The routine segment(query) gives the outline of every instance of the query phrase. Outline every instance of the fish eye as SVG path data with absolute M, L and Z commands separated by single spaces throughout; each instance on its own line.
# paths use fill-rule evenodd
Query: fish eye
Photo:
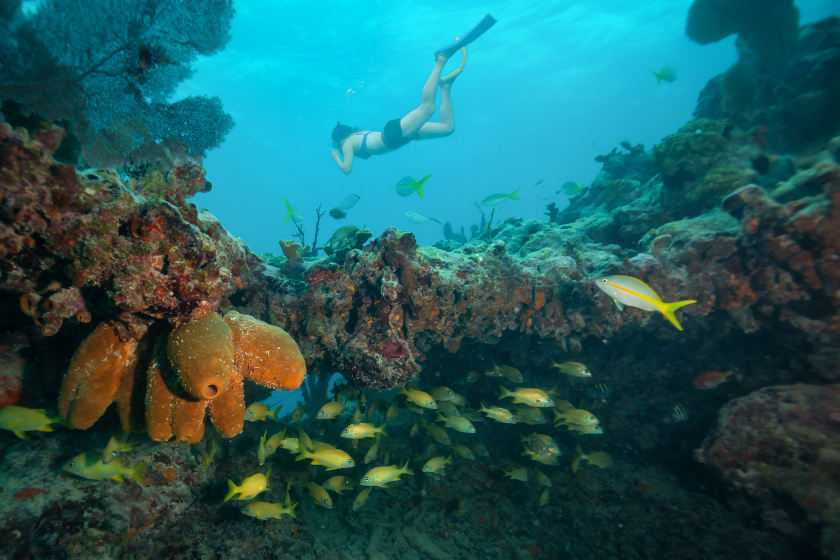
M 348 464 L 352 464 L 353 462 L 353 460 L 352 459 L 348 459 L 347 462 Z
M 329 500 L 325 498 L 323 501 L 324 503 L 328 503 L 329 501 Z
M 605 284 L 608 282 L 607 279 L 602 279 L 601 282 Z
M 249 511 L 249 509 L 250 508 L 247 507 L 243 508 L 243 511 Z
M 112 451 L 112 456 L 116 456 L 117 454 L 116 450 Z
M 72 467 L 74 466 L 74 462 L 73 461 L 69 461 L 71 462 L 68 462 L 68 466 Z
M 369 477 L 364 477 L 366 478 L 363 480 L 368 481 L 370 480 Z
M 248 413 L 249 415 L 253 415 L 253 411 L 248 411 Z

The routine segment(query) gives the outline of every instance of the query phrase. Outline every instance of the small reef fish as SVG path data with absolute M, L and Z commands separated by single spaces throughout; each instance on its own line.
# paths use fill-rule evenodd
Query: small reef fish
M 407 176 L 401 179 L 395 186 L 395 190 L 398 195 L 405 197 L 409 196 L 416 191 L 420 198 L 424 198 L 423 192 L 422 188 L 424 184 L 432 175 L 431 174 L 418 181 L 416 181 L 412 176 Z
M 299 428 L 298 446 L 300 450 L 306 450 L 310 452 L 316 451 L 314 445 L 313 447 L 312 441 L 302 428 Z
M 473 370 L 453 383 L 463 385 L 468 385 L 476 383 L 481 377 L 481 373 L 475 370 Z
M 552 486 L 551 482 L 547 475 L 538 470 L 535 470 L 535 479 L 538 485 L 541 486 L 548 487 Z
M 526 447 L 522 454 L 527 456 L 531 459 L 545 465 L 559 465 L 558 457 L 550 454 L 548 455 L 541 455 L 537 453 L 531 447 L 527 446 Z
M 657 81 L 657 86 L 664 80 L 670 83 L 674 81 L 677 77 L 677 72 L 673 69 L 668 66 L 664 66 L 659 72 L 651 71 L 651 73 L 655 76 Z
M 216 450 L 215 439 L 211 438 L 210 442 L 206 445 L 204 459 L 204 469 L 206 473 L 217 451 Z
M 284 430 L 275 434 L 268 439 L 265 443 L 265 451 L 266 457 L 270 456 L 280 449 L 285 438 L 286 428 Z
M 689 416 L 688 410 L 681 404 L 676 404 L 673 409 L 672 416 L 675 422 L 678 422 L 687 420 Z
M 386 412 L 386 421 L 390 421 L 398 417 L 400 409 L 398 404 L 395 402 L 391 404 Z
M 122 452 L 130 451 L 133 446 L 138 444 L 138 442 L 127 443 L 128 433 L 120 429 L 118 433 L 114 435 L 112 435 L 102 453 L 103 464 L 107 464 Z
M 484 422 L 486 418 L 480 415 L 479 411 L 467 408 L 464 408 L 459 411 L 459 415 L 473 422 Z
M 372 489 L 372 486 L 368 486 L 361 491 L 354 501 L 353 506 L 353 511 L 360 509 L 364 505 L 368 498 Z
M 414 472 L 408 468 L 408 460 L 403 467 L 399 468 L 395 465 L 385 466 L 372 469 L 366 473 L 360 482 L 361 485 L 368 486 L 387 487 L 389 483 L 401 480 L 401 474 L 414 475 Z
M 367 464 L 375 460 L 378 455 L 380 441 L 381 439 L 381 434 L 377 434 L 375 441 L 373 445 L 366 454 L 364 459 L 364 463 Z
M 7 406 L 0 409 L 0 428 L 11 431 L 19 438 L 25 439 L 25 431 L 38 431 L 49 432 L 53 431 L 49 424 L 56 423 L 66 425 L 59 416 L 49 417 L 44 409 L 30 409 L 25 407 L 15 406 Z
M 377 434 L 382 434 L 383 436 L 387 436 L 386 430 L 387 423 L 386 423 L 379 427 L 369 423 L 361 423 L 357 425 L 351 424 L 345 428 L 340 435 L 341 437 L 351 439 L 358 439 L 372 437 L 376 437 Z
M 561 451 L 557 443 L 548 435 L 538 434 L 535 432 L 530 435 L 532 446 L 535 439 L 543 443 L 549 451 L 552 454 L 557 456 L 561 455 Z
M 516 190 L 509 194 L 499 193 L 491 195 L 485 198 L 481 203 L 481 205 L 486 206 L 495 206 L 503 203 L 509 200 L 522 200 L 516 196 L 516 195 L 520 189 L 516 189 Z
M 527 468 L 517 468 L 510 471 L 503 471 L 504 473 L 503 477 L 510 477 L 512 480 L 516 480 L 526 482 L 528 481 L 529 477 Z
M 276 408 L 270 410 L 268 406 L 260 402 L 249 405 L 245 412 L 245 420 L 250 422 L 261 421 L 265 421 L 266 417 L 270 417 L 279 423 L 279 412 L 282 408 L 282 404 Z
M 428 394 L 419 390 L 411 388 L 401 387 L 398 393 L 406 396 L 406 398 L 420 407 L 430 409 L 437 409 L 437 406 L 433 398 Z
M 598 287 L 614 300 L 619 310 L 623 310 L 625 305 L 648 311 L 658 311 L 675 326 L 681 332 L 683 329 L 673 313 L 684 306 L 696 303 L 696 300 L 685 300 L 666 304 L 655 291 L 642 281 L 629 276 L 614 275 L 597 279 L 595 282 Z
M 356 425 L 360 425 L 361 423 L 361 409 L 360 405 L 357 404 L 353 417 L 353 424 Z
M 455 393 L 448 403 L 449 402 L 456 406 L 466 406 L 467 402 L 465 398 L 461 395 L 457 393 Z
M 139 464 L 134 467 L 129 467 L 124 464 L 121 459 L 116 458 L 106 465 L 101 458 L 88 458 L 85 452 L 76 456 L 64 463 L 63 468 L 66 471 L 84 478 L 95 480 L 110 479 L 122 482 L 124 475 L 132 478 L 142 485 L 143 481 L 141 474 L 148 464 L 144 462 Z
M 386 454 L 384 458 L 383 463 L 386 464 L 390 463 L 390 450 L 386 451 Z
M 586 425 L 566 424 L 567 429 L 578 433 L 584 435 L 602 435 L 604 432 L 602 427 L 598 425 Z
M 306 486 L 308 490 L 308 495 L 313 498 L 313 499 L 316 504 L 329 509 L 333 509 L 333 502 L 327 491 L 322 487 L 310 481 Z
M 493 374 L 488 373 L 488 375 L 495 377 L 501 376 L 506 378 L 510 382 L 518 384 L 524 382 L 524 378 L 519 370 L 511 366 L 504 365 L 500 366 L 494 363 L 492 370 Z
M 266 429 L 263 436 L 261 436 L 259 441 L 257 453 L 258 462 L 261 467 L 264 464 L 266 455 L 266 449 L 265 445 L 266 441 L 267 431 Z
M 348 216 L 345 211 L 338 207 L 335 207 L 329 211 L 329 215 L 334 219 L 339 220 L 344 219 Z
M 512 392 L 501 386 L 500 389 L 501 393 L 499 399 L 511 397 L 516 404 L 523 404 L 534 407 L 555 407 L 552 398 L 547 394 L 539 389 L 531 388 L 525 388 L 517 389 Z
M 573 181 L 568 181 L 561 185 L 560 190 L 555 193 L 558 194 L 562 192 L 570 198 L 580 196 L 585 193 L 586 185 L 579 185 Z
M 556 368 L 561 372 L 576 377 L 591 377 L 591 371 L 583 364 L 575 362 L 568 362 L 558 363 L 550 358 L 551 366 L 550 364 L 549 369 Z
M 521 422 L 530 425 L 544 424 L 548 422 L 548 418 L 540 409 L 531 407 L 519 407 L 514 411 L 514 416 L 518 422 Z
M 615 391 L 609 384 L 603 383 L 598 383 L 594 385 L 586 387 L 585 391 L 584 391 L 587 396 L 593 399 L 597 399 L 607 395 Z
M 567 423 L 579 425 L 595 425 L 600 423 L 599 419 L 590 412 L 577 409 L 561 413 L 555 414 L 556 419 L 559 421 L 561 420 Z
M 612 462 L 611 456 L 605 452 L 596 451 L 589 454 L 584 454 L 579 444 L 577 447 L 577 456 L 573 461 L 571 466 L 572 472 L 576 472 L 581 462 L 585 460 L 588 464 L 595 465 L 603 469 L 609 466 Z
M 265 520 L 272 518 L 281 519 L 284 514 L 296 519 L 294 509 L 298 503 L 296 502 L 287 507 L 280 504 L 263 502 L 254 502 L 242 508 L 241 513 L 258 519 Z
M 551 387 L 542 387 L 538 388 L 550 396 L 554 398 L 563 396 L 557 385 L 557 383 Z
M 438 426 L 432 425 L 426 426 L 426 431 L 435 441 L 444 445 L 451 445 L 451 441 L 448 436 L 448 435 L 444 429 Z
M 312 460 L 312 465 L 325 466 L 327 471 L 346 468 L 351 468 L 355 466 L 355 462 L 350 455 L 343 451 L 338 449 L 321 449 L 310 453 L 306 449 L 301 449 L 296 461 L 308 459 Z
M 435 457 L 427 461 L 425 465 L 423 466 L 422 471 L 427 473 L 430 472 L 438 474 L 443 474 L 446 464 L 452 465 L 451 454 L 448 458 L 440 457 Z
M 479 443 L 474 443 L 470 446 L 476 456 L 481 457 L 490 457 L 489 452 L 483 444 Z
M 340 204 L 339 202 L 338 208 L 345 211 L 349 210 L 354 207 L 356 203 L 360 200 L 360 195 L 351 194 L 344 198 Z
M 555 421 L 556 419 L 556 415 L 558 411 L 562 412 L 576 409 L 569 401 L 563 400 L 555 400 Z
M 334 252 L 340 250 L 345 240 L 351 240 L 355 237 L 356 233 L 360 231 L 358 227 L 350 225 L 347 225 L 337 229 L 326 243 L 325 247 L 329 247 Z
M 306 410 L 307 406 L 305 403 L 295 408 L 295 409 L 291 415 L 290 420 L 291 423 L 299 422 Z
M 266 474 L 258 473 L 244 479 L 243 483 L 239 486 L 235 485 L 231 479 L 227 479 L 228 491 L 223 501 L 226 502 L 232 498 L 235 494 L 240 494 L 238 500 L 247 500 L 255 497 L 262 492 L 269 489 L 269 483 L 268 478 L 271 470 L 270 468 Z
M 420 421 L 416 421 L 412 426 L 410 430 L 410 434 L 408 434 L 412 437 L 418 434 L 419 432 L 419 425 Z
M 461 416 L 456 406 L 452 402 L 448 401 L 441 401 L 437 403 L 439 412 L 448 416 Z
M 279 443 L 282 448 L 292 452 L 293 453 L 298 453 L 300 448 L 299 445 L 299 438 L 285 438 Z
M 302 222 L 304 218 L 302 213 L 296 209 L 292 207 L 288 200 L 285 198 L 283 198 L 287 208 L 287 215 L 284 221 L 285 223 L 291 218 L 294 223 L 297 224 Z
M 460 444 L 456 444 L 452 446 L 452 447 L 455 452 L 462 458 L 470 460 L 475 460 L 475 455 L 473 451 L 468 447 Z
M 371 403 L 371 404 L 366 411 L 365 415 L 367 419 L 371 419 L 374 415 L 376 411 L 376 397 L 374 397 Z
M 431 217 L 415 212 L 405 212 L 404 217 L 409 221 L 415 224 L 419 225 L 427 222 L 432 221 L 436 222 L 440 224 L 441 222 L 435 218 Z
M 339 415 L 346 409 L 346 405 L 338 402 L 331 402 L 324 405 L 319 411 L 316 416 L 317 419 L 322 420 L 333 419 Z
M 485 404 L 481 402 L 481 407 L 478 412 L 484 413 L 490 418 L 498 422 L 509 424 L 516 424 L 516 419 L 510 411 L 504 408 L 494 406 L 487 408 Z
M 455 396 L 455 392 L 448 388 L 449 387 L 441 386 L 435 388 L 430 392 L 430 396 L 437 402 L 448 401 Z
M 721 372 L 713 371 L 700 375 L 693 380 L 693 386 L 697 389 L 705 390 L 712 389 L 725 382 L 728 381 L 729 377 L 736 373 L 731 369 L 726 372 Z
M 324 482 L 323 488 L 333 491 L 342 496 L 343 490 L 352 490 L 355 486 L 355 482 L 347 477 L 343 476 L 334 476 Z
M 541 495 L 539 499 L 539 506 L 544 506 L 548 504 L 550 499 L 549 494 L 549 488 L 546 488 Z
M 414 413 L 421 415 L 425 414 L 424 413 L 424 409 L 413 404 L 414 403 L 407 402 L 406 405 L 407 409 Z

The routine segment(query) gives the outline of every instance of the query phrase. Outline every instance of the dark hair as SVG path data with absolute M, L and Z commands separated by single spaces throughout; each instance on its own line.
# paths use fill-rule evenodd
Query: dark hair
M 331 134 L 331 138 L 333 143 L 333 148 L 339 149 L 342 141 L 351 135 L 359 130 L 358 128 L 345 125 L 342 125 L 339 121 L 333 130 Z

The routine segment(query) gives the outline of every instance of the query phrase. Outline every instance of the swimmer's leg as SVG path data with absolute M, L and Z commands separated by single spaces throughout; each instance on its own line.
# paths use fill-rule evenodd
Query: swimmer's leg
M 433 115 L 435 108 L 435 98 L 438 85 L 443 68 L 448 59 L 443 56 L 439 56 L 436 61 L 435 65 L 432 72 L 424 86 L 421 93 L 421 103 L 419 107 L 409 113 L 401 119 L 400 124 L 403 133 L 403 137 L 408 137 L 414 135 L 429 119 Z
M 452 134 L 455 128 L 454 115 L 451 98 L 451 88 L 454 78 L 441 84 L 441 103 L 439 111 L 440 123 L 428 122 L 422 125 L 418 133 L 418 139 L 428 139 L 444 137 Z

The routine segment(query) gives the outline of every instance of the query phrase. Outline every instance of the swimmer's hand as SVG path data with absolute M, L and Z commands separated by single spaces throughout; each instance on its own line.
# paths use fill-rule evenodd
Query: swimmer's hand
M 334 149 L 332 149 L 330 154 L 331 158 L 337 162 L 341 162 L 340 156 L 338 151 Z

